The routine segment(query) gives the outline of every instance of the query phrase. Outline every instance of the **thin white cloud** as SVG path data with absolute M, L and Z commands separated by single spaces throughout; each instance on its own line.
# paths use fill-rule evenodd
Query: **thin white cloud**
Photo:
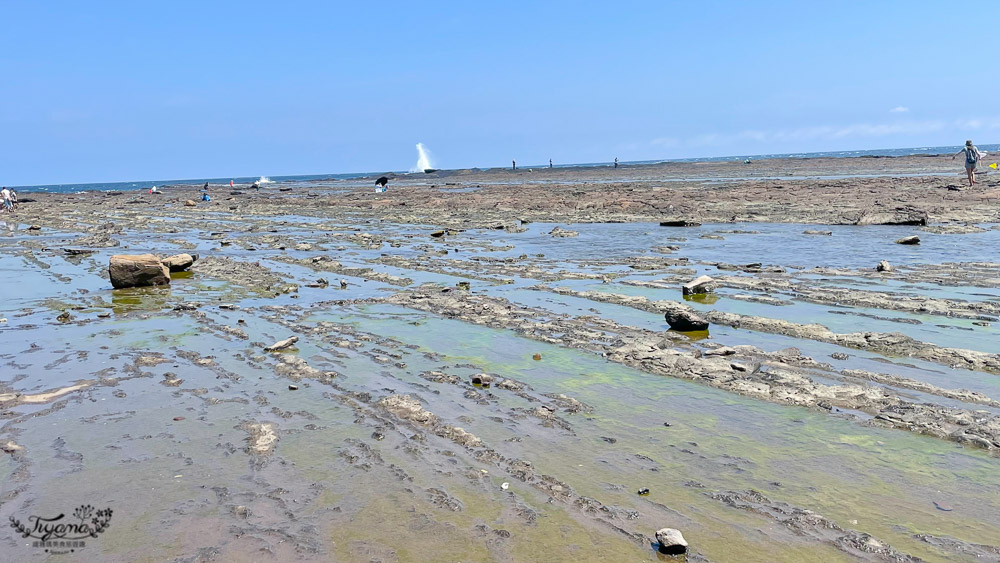
M 952 130 L 969 131 L 1000 131 L 1000 117 L 984 119 L 940 120 L 911 120 L 888 123 L 860 123 L 843 126 L 817 126 L 787 129 L 763 130 L 748 130 L 726 133 L 708 132 L 686 139 L 681 139 L 666 137 L 651 140 L 650 144 L 666 147 L 702 147 L 723 146 L 748 142 L 759 143 L 782 143 L 818 140 L 834 140 L 848 138 L 873 138 L 894 135 L 918 136 Z
M 889 111 L 892 113 L 904 113 L 909 112 L 909 108 L 904 106 L 896 106 Z

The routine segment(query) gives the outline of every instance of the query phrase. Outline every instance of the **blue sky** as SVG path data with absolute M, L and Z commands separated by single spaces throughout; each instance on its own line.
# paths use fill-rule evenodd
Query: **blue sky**
M 965 4 L 933 2 L 771 2 L 757 6 L 744 2 L 388 2 L 33 2 L 0 0 L 0 74 L 0 182 L 8 185 L 403 170 L 415 165 L 417 141 L 429 148 L 437 167 L 507 166 L 513 157 L 523 164 L 588 162 L 873 148 L 957 145 L 969 137 L 981 144 L 1000 142 L 1000 112 L 992 105 L 1000 80 L 992 62 L 994 17 L 983 3 L 970 13 Z

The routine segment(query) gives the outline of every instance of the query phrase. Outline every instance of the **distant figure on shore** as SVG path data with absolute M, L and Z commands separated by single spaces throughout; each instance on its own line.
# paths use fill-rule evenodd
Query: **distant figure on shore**
M 149 191 L 149 194 L 154 194 L 158 193 L 158 189 L 155 185 L 151 187 Z
M 13 188 L 9 188 L 11 203 L 12 201 L 12 206 L 15 211 L 18 207 L 18 197 L 16 192 Z
M 378 187 L 387 187 L 387 186 L 389 179 L 387 176 L 381 176 L 375 181 L 375 185 Z
M 970 187 L 975 186 L 975 170 L 981 157 L 981 153 L 979 152 L 978 148 L 974 146 L 971 140 L 967 140 L 964 148 L 957 152 L 952 158 L 953 160 L 960 154 L 965 154 L 965 165 Z
M 259 191 L 260 187 L 260 182 L 259 180 L 255 180 L 251 186 L 253 188 L 258 191 Z
M 206 181 L 202 189 L 202 191 L 206 191 L 207 192 L 209 187 L 209 183 L 210 182 Z
M 211 201 L 209 194 L 206 192 L 202 194 L 202 201 L 208 202 Z
M 234 186 L 234 181 L 232 180 L 231 179 L 230 184 L 231 188 L 235 187 Z
M 516 170 L 516 160 L 512 160 L 512 170 Z
M 615 157 L 614 162 L 614 168 L 617 169 L 618 167 L 618 162 L 619 162 L 617 157 Z
M 553 163 L 552 159 L 549 159 L 549 167 L 550 169 L 553 168 Z

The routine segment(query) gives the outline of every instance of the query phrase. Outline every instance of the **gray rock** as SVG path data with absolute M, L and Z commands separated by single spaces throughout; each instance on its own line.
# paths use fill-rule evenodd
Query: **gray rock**
M 665 321 L 670 325 L 671 329 L 682 332 L 699 331 L 708 330 L 709 322 L 688 309 L 675 309 L 665 312 Z
M 575 231 L 566 230 L 556 226 L 548 234 L 554 237 L 575 237 L 579 235 L 579 233 Z
M 912 236 L 904 237 L 895 241 L 896 244 L 911 245 L 916 245 L 920 243 L 920 239 L 919 236 L 914 235 Z
M 928 216 L 927 212 L 910 207 L 900 207 L 892 211 L 874 212 L 867 212 L 861 215 L 856 222 L 857 225 L 904 225 L 927 226 Z
M 686 553 L 689 545 L 679 530 L 671 528 L 665 528 L 658 530 L 655 534 L 655 538 L 659 544 L 658 549 L 661 553 L 670 554 L 682 554 Z
M 481 373 L 471 376 L 471 382 L 475 385 L 481 385 L 485 387 L 489 387 L 494 381 L 494 377 L 487 374 Z
M 883 260 L 878 263 L 876 270 L 879 272 L 890 272 L 895 271 L 893 267 L 887 260 Z
M 682 293 L 685 295 L 709 293 L 714 291 L 717 286 L 713 278 L 703 275 L 687 283 L 682 286 Z
M 197 259 L 197 256 L 184 253 L 163 258 L 162 263 L 168 268 L 170 272 L 175 272 L 184 271 L 194 264 Z
M 114 288 L 118 289 L 132 287 L 138 287 L 162 285 L 169 285 L 170 280 L 168 267 L 161 262 L 157 257 L 151 254 L 141 255 L 114 255 L 110 258 L 109 267 L 109 277 Z
M 292 347 L 298 340 L 298 336 L 292 336 L 284 340 L 279 341 L 275 343 L 270 346 L 264 348 L 264 351 L 276 351 L 286 349 Z
M 832 236 L 832 231 L 812 230 L 805 230 L 802 234 L 811 235 L 828 236 Z

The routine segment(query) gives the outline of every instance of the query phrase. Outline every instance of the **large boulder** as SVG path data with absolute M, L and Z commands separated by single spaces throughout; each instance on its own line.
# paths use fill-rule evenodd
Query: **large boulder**
M 170 285 L 169 269 L 155 255 L 149 254 L 141 255 L 112 255 L 109 264 L 109 274 L 112 285 L 117 289 L 132 287 L 137 287 L 163 285 Z
M 670 309 L 665 314 L 665 319 L 671 329 L 683 332 L 702 331 L 707 330 L 709 326 L 709 322 L 690 310 L 682 308 Z
M 702 275 L 687 283 L 682 286 L 682 295 L 701 294 L 713 292 L 717 286 L 717 285 L 712 277 L 706 275 Z
M 177 272 L 187 270 L 197 259 L 197 255 L 192 255 L 183 253 L 163 258 L 162 263 L 167 266 L 170 272 Z
M 658 550 L 662 553 L 676 555 L 686 553 L 689 545 L 679 530 L 671 528 L 664 528 L 657 531 L 655 535 L 658 545 Z

